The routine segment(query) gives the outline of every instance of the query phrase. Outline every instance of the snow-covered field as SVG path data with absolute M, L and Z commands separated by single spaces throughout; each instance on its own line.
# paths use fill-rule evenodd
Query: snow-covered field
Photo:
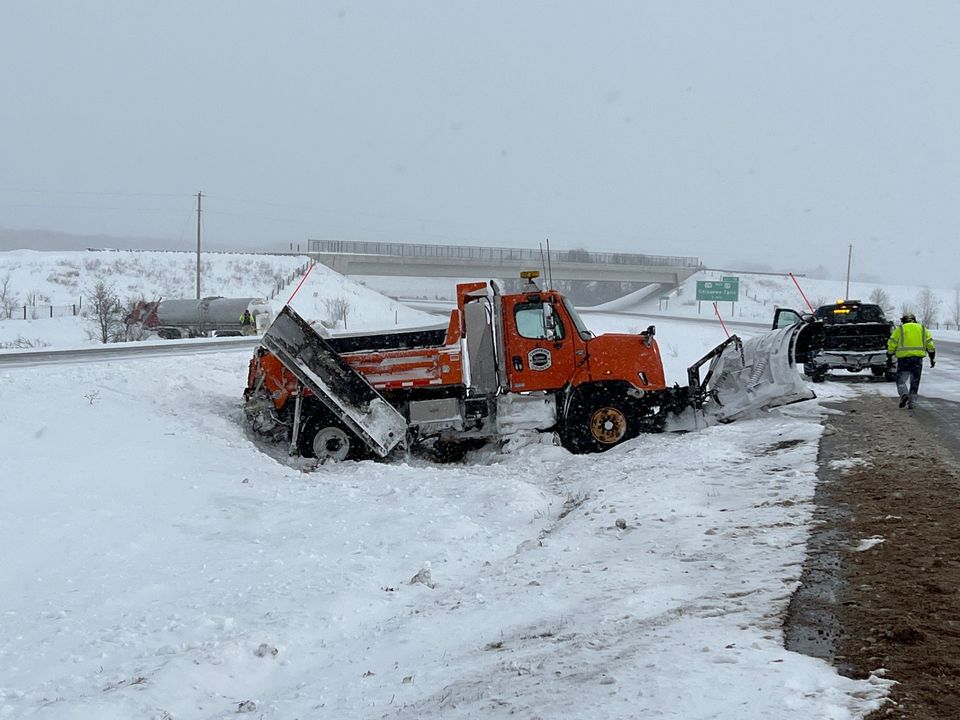
M 238 401 L 248 354 L 237 351 L 204 357 L 77 364 L 1 370 L 5 406 L 0 422 L 4 446 L 0 541 L 7 550 L 0 576 L 0 718 L 227 718 L 246 708 L 265 718 L 483 717 L 600 718 L 836 718 L 859 717 L 883 696 L 884 682 L 843 679 L 826 663 L 783 650 L 780 621 L 800 572 L 811 511 L 820 410 L 813 402 L 693 434 L 644 436 L 602 456 L 572 456 L 549 442 L 522 441 L 504 453 L 481 451 L 466 465 L 347 463 L 305 472 L 259 447 L 247 434 Z
M 73 720 L 224 718 L 247 712 L 258 718 L 730 718 L 860 718 L 883 701 L 888 681 L 844 679 L 827 663 L 784 650 L 780 622 L 799 578 L 812 509 L 822 401 L 856 392 L 885 392 L 887 385 L 818 384 L 819 399 L 688 434 L 644 435 L 602 455 L 572 456 L 545 435 L 516 437 L 503 448 L 478 450 L 462 465 L 437 465 L 413 458 L 397 463 L 342 463 L 306 471 L 275 448 L 264 448 L 248 434 L 240 406 L 249 352 L 233 350 L 215 354 L 0 368 L 3 401 L 0 416 L 0 543 L 6 549 L 0 584 L 0 720 L 40 717 Z M 683 383 L 683 368 L 723 337 L 717 325 L 658 317 L 658 333 L 669 378 Z M 304 314 L 353 285 L 338 276 L 317 274 L 302 289 Z M 393 300 L 357 292 L 357 315 L 382 322 L 401 312 Z M 644 317 L 591 314 L 588 322 L 601 332 L 646 327 Z M 65 345 L 53 320 L 30 325 L 52 346 Z
M 90 298 L 97 282 L 104 282 L 123 303 L 133 298 L 152 300 L 196 297 L 196 255 L 182 252 L 114 251 L 84 252 L 43 252 L 20 250 L 0 253 L 0 347 L 55 347 L 97 344 L 99 334 L 83 309 L 92 305 Z M 315 265 L 291 304 L 302 316 L 344 329 L 344 318 L 335 309 L 347 308 L 346 327 L 347 331 L 415 326 L 433 323 L 436 318 L 389 299 L 320 265 Z M 269 298 L 277 311 L 299 287 L 307 256 L 224 253 L 201 254 L 201 296 Z

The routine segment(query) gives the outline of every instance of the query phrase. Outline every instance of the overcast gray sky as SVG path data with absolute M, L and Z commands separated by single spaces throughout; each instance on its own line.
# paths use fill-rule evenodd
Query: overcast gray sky
M 798 273 L 822 263 L 842 279 L 852 242 L 855 273 L 942 287 L 955 286 L 960 228 L 960 2 L 779 2 L 775 0 L 554 2 L 420 0 L 391 2 L 111 0 L 21 1 L 0 6 L 0 226 L 167 238 L 189 248 L 195 240 L 195 192 L 204 191 L 204 236 L 268 250 L 313 238 L 505 245 L 536 248 L 547 237 L 553 247 L 698 256 L 710 265 L 754 261 Z

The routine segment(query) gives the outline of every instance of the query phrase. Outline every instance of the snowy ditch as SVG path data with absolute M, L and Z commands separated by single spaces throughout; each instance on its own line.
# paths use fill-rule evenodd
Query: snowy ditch
M 642 436 L 602 455 L 573 456 L 541 436 L 510 444 L 505 452 L 477 451 L 468 465 L 436 465 L 423 461 L 328 464 L 306 473 L 261 451 L 246 433 L 239 398 L 249 353 L 237 351 L 194 358 L 4 370 L 3 461 L 0 536 L 9 553 L 0 570 L 4 593 L 0 606 L 0 718 L 228 717 L 244 709 L 266 718 L 315 717 L 744 717 L 859 717 L 880 703 L 886 681 L 840 677 L 826 662 L 783 649 L 782 618 L 799 581 L 813 507 L 820 408 L 814 401 L 693 433 Z

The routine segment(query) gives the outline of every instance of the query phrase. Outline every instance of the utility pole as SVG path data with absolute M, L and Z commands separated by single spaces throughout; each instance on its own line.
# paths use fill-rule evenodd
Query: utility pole
M 202 192 L 198 192 L 196 196 L 197 198 L 197 246 L 196 269 L 196 299 L 200 301 L 201 295 L 201 214 L 202 210 L 201 206 L 202 196 Z
M 848 262 L 846 280 L 846 290 L 844 300 L 850 300 L 850 294 L 849 290 L 850 284 L 850 273 L 852 257 L 852 242 L 849 246 L 848 257 Z

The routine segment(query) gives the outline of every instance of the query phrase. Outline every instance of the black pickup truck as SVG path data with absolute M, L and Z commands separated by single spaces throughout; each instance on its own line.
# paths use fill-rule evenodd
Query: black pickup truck
M 813 382 L 822 382 L 830 370 L 837 369 L 858 372 L 869 368 L 873 376 L 890 381 L 895 380 L 895 366 L 886 353 L 887 343 L 894 325 L 892 321 L 886 319 L 879 305 L 862 303 L 858 300 L 841 300 L 834 304 L 820 306 L 813 314 L 782 308 L 775 310 L 773 329 L 801 323 L 808 324 L 798 336 L 796 347 L 796 361 L 803 364 L 804 372 Z

